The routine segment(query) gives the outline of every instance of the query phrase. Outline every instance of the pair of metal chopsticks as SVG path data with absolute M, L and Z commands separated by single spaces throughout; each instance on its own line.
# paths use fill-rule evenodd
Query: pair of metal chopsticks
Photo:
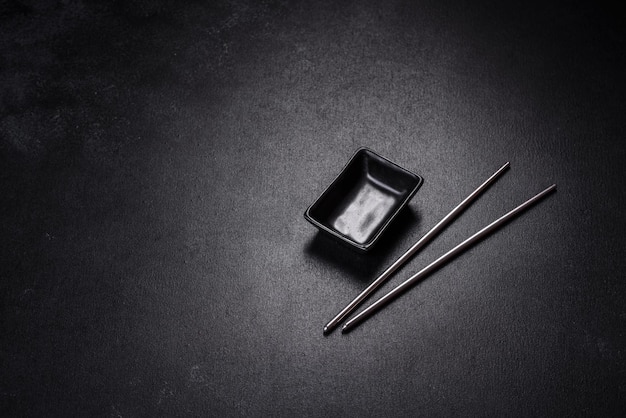
M 468 248 L 494 231 L 508 221 L 556 189 L 556 185 L 554 184 L 543 191 L 491 223 L 449 251 L 408 279 L 384 296 L 362 311 L 344 325 L 342 329 L 343 334 L 362 322 L 417 282 L 443 265 Z M 390 266 L 328 323 L 324 328 L 324 334 L 328 334 L 333 330 L 371 294 L 379 287 L 399 268 L 429 241 L 433 238 L 466 208 L 501 175 L 509 168 L 510 164 L 507 162 L 461 202 L 427 233 Z

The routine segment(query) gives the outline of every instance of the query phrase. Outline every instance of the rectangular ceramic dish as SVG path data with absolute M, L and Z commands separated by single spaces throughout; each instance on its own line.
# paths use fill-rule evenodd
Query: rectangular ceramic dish
M 338 176 L 313 204 L 305 212 L 305 218 L 322 231 L 361 251 L 369 251 L 399 212 L 410 200 L 420 187 L 423 181 L 421 177 L 407 170 L 366 148 L 359 148 Z

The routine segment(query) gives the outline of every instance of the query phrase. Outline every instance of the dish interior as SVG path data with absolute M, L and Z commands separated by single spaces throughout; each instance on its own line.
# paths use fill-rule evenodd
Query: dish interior
M 337 179 L 311 209 L 310 215 L 329 228 L 359 244 L 364 244 L 373 239 L 378 231 L 395 212 L 419 182 L 419 178 L 370 152 L 364 150 L 355 156 Z

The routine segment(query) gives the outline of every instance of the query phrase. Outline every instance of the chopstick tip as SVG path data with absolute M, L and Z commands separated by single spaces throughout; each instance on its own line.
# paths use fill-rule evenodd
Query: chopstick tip
M 547 193 L 555 191 L 557 189 L 557 185 L 555 184 L 550 185 L 548 188 L 546 188 L 544 192 Z

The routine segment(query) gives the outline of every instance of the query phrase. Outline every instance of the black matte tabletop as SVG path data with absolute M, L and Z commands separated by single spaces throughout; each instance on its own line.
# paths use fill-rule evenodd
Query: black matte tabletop
M 0 2 L 0 415 L 4 417 L 309 416 L 621 416 L 626 406 L 626 182 L 626 15 L 606 2 L 486 1 L 170 1 L 10 0 Z M 304 213 L 362 146 L 423 177 L 424 183 L 370 252 L 360 253 L 327 236 L 305 220 Z M 366 302 L 366 306 L 499 216 L 554 183 L 557 191 L 410 289 L 351 332 L 323 334 L 322 327 L 379 274 L 507 160 L 512 167 Z

